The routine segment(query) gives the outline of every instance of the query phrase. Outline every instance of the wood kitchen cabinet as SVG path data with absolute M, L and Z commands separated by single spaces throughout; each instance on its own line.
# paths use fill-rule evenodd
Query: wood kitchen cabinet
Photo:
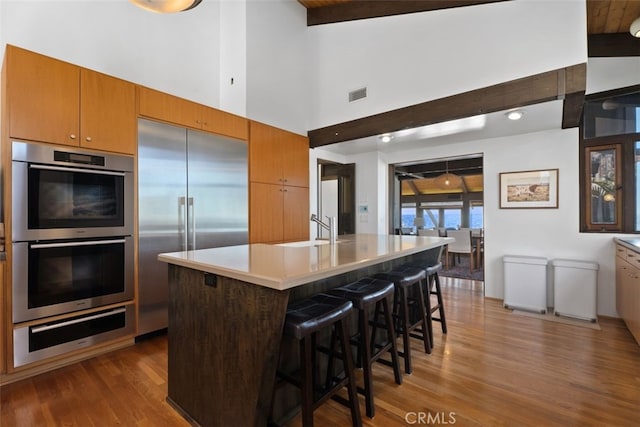
M 638 343 L 640 345 L 640 253 L 619 244 L 616 247 L 616 308 L 619 314 Z
M 300 135 L 257 122 L 250 121 L 250 146 L 249 151 L 250 167 L 250 181 L 301 187 L 309 187 L 309 147 L 308 138 Z
M 131 154 L 135 152 L 136 136 L 135 84 L 13 46 L 7 46 L 6 57 L 6 75 L 9 134 L 12 138 L 44 142 Z
M 243 117 L 219 110 L 175 96 L 145 87 L 139 85 L 138 94 L 140 115 L 146 117 L 206 131 L 243 140 L 248 140 L 248 120 Z
M 309 240 L 309 189 L 304 187 L 298 187 L 252 182 L 250 186 L 250 243 L 277 243 L 287 241 Z
M 7 332 L 6 330 L 5 319 L 6 312 L 5 311 L 5 307 L 4 288 L 5 284 L 4 275 L 4 267 L 5 261 L 0 261 L 0 374 L 6 373 L 6 366 L 5 351 L 6 347 L 5 342 L 5 336 Z
M 249 128 L 250 202 L 250 243 L 273 243 L 286 241 L 309 240 L 309 183 L 308 138 L 258 122 L 251 121 Z

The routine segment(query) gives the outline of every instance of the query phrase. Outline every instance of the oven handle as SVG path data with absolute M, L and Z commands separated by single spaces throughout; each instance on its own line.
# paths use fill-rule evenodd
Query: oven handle
M 115 240 L 105 240 L 91 241 L 71 242 L 55 243 L 33 244 L 29 247 L 33 249 L 52 248 L 73 247 L 80 246 L 101 245 L 121 243 L 126 243 L 126 239 L 117 239 Z
M 109 312 L 94 315 L 75 319 L 51 325 L 45 325 L 31 328 L 31 333 L 37 333 L 59 328 L 83 322 L 90 320 L 93 320 L 117 314 L 123 313 L 127 310 L 123 306 L 122 308 L 116 309 Z
M 30 164 L 29 166 L 30 168 L 46 170 L 61 171 L 71 172 L 78 173 L 82 173 L 97 174 L 115 176 L 124 176 L 127 175 L 123 172 L 107 171 L 91 169 L 81 169 L 65 167 L 54 166 L 50 166 L 37 164 Z

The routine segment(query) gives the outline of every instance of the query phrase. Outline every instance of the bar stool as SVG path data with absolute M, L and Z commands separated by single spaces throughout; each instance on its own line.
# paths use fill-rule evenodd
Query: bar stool
M 344 403 L 336 394 L 342 387 L 346 386 L 348 390 L 348 405 L 351 411 L 352 423 L 354 427 L 362 426 L 354 372 L 354 365 L 349 342 L 350 337 L 346 320 L 353 311 L 353 305 L 351 301 L 327 294 L 317 294 L 309 298 L 290 304 L 287 309 L 283 332 L 284 336 L 294 338 L 299 341 L 300 355 L 300 379 L 294 378 L 281 372 L 277 373 L 282 379 L 299 387 L 301 391 L 302 421 L 304 426 L 313 426 L 313 411 L 327 400 L 332 397 L 339 402 Z M 315 372 L 316 336 L 318 332 L 331 326 L 340 343 L 345 375 L 328 389 L 318 390 Z
M 331 290 L 329 294 L 350 300 L 358 311 L 358 331 L 353 340 L 357 346 L 357 358 L 358 366 L 363 366 L 364 389 L 358 388 L 359 392 L 365 396 L 366 414 L 369 418 L 373 418 L 375 413 L 374 401 L 372 367 L 373 363 L 379 360 L 381 356 L 387 352 L 391 353 L 392 365 L 394 372 L 395 382 L 402 385 L 402 379 L 391 311 L 389 307 L 388 299 L 394 295 L 394 285 L 391 281 L 373 278 L 364 278 L 357 281 Z M 387 334 L 387 341 L 381 344 L 376 344 L 377 326 L 384 326 Z M 371 322 L 370 317 L 372 307 L 377 314 L 381 309 L 384 317 L 384 325 L 377 324 L 377 319 Z M 332 375 L 332 364 L 327 372 Z
M 433 349 L 433 321 L 437 321 L 441 323 L 442 333 L 446 334 L 447 330 L 445 313 L 441 288 L 438 272 L 442 270 L 442 262 L 437 262 L 439 263 L 430 266 L 426 266 L 414 263 L 405 264 L 404 266 L 420 268 L 424 269 L 426 274 L 425 287 L 423 291 L 425 295 L 425 304 L 428 309 L 428 318 L 429 334 L 431 346 Z M 436 295 L 437 300 L 437 304 L 431 305 L 430 295 Z M 434 312 L 438 312 L 438 317 L 433 316 Z
M 413 331 L 420 327 L 423 332 L 421 337 L 424 344 L 425 352 L 429 355 L 432 350 L 428 324 L 428 311 L 425 306 L 425 300 L 421 285 L 422 281 L 426 279 L 426 274 L 424 269 L 404 265 L 385 273 L 378 273 L 373 277 L 377 278 L 392 281 L 395 287 L 394 317 L 397 319 L 396 330 L 402 334 L 403 344 L 403 351 L 398 354 L 404 358 L 405 371 L 408 375 L 412 372 L 410 338 Z M 410 303 L 417 305 L 418 317 L 413 323 L 410 318 Z M 416 295 L 409 295 L 411 290 Z
M 431 320 L 437 321 L 441 323 L 442 333 L 446 334 L 447 330 L 445 314 L 442 295 L 441 287 L 438 272 L 442 270 L 442 263 L 438 261 L 438 263 L 425 269 L 426 277 L 427 275 L 428 291 L 428 295 L 436 295 L 438 304 L 431 306 L 431 312 L 433 315 L 437 310 L 439 318 L 431 316 Z

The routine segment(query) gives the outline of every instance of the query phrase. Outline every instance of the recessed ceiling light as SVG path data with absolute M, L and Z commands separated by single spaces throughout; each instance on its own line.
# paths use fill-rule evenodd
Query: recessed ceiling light
M 388 143 L 393 139 L 393 135 L 389 134 L 382 134 L 384 135 L 380 135 L 379 138 L 383 143 Z
M 511 120 L 519 120 L 524 116 L 524 112 L 520 110 L 516 110 L 506 113 L 507 118 Z

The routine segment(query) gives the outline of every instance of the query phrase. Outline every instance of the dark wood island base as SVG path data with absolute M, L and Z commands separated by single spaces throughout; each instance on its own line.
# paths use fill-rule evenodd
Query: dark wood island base
M 193 425 L 212 426 L 266 426 L 270 412 L 287 303 L 393 268 L 401 263 L 418 261 L 435 262 L 439 259 L 443 242 L 391 259 L 387 258 L 360 268 L 355 263 L 352 270 L 340 273 L 282 289 L 278 289 L 180 265 L 169 262 L 168 390 L 167 401 Z M 287 404 L 292 399 L 287 395 Z

